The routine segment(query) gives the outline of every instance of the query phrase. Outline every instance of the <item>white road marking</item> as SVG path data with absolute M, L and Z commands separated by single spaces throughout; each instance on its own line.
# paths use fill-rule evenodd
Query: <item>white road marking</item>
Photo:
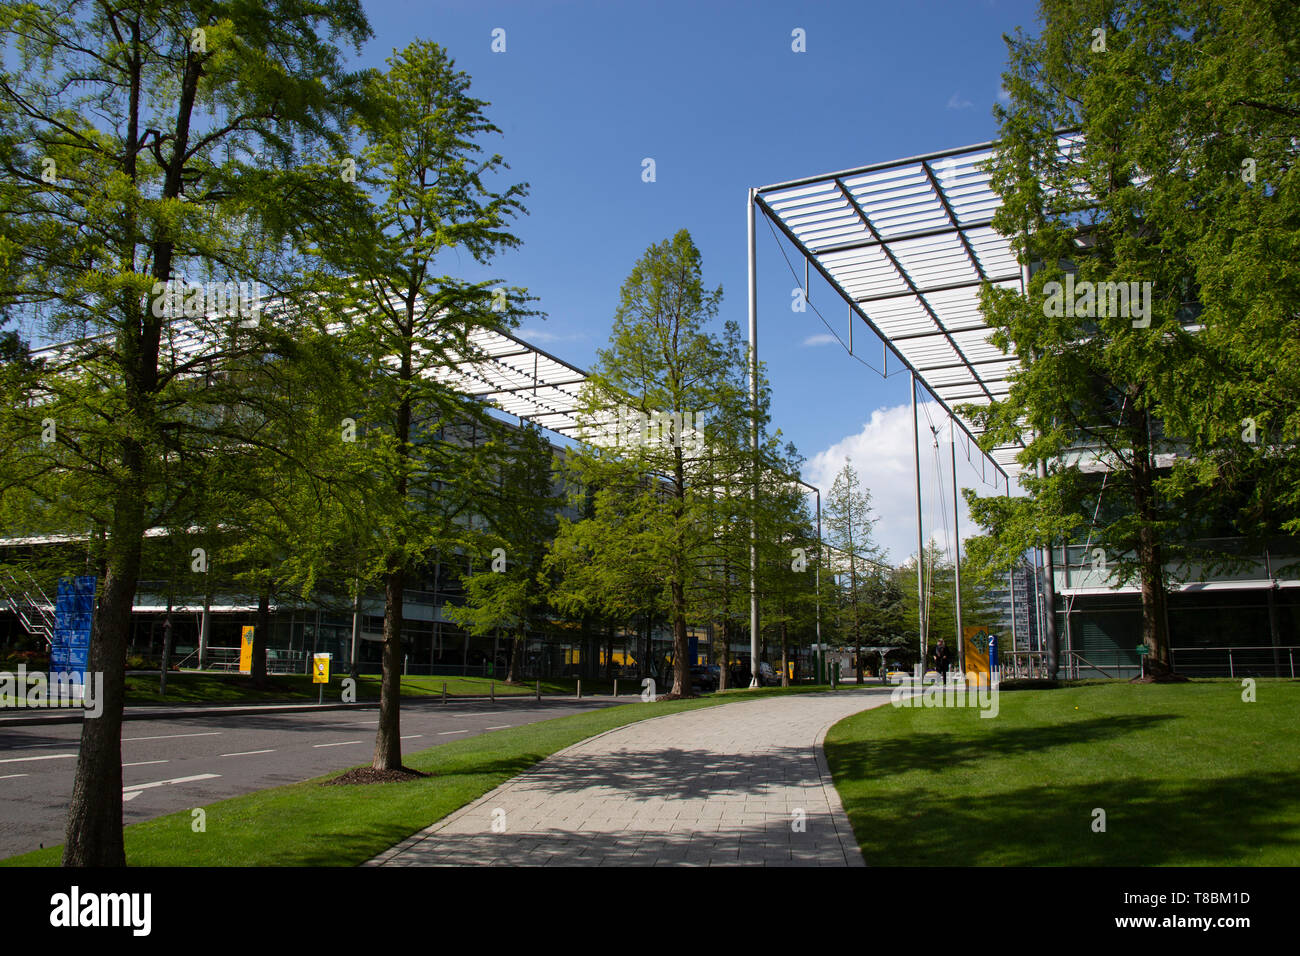
M 184 783 L 216 778 L 221 775 L 210 773 L 206 773 L 179 778 L 175 778 L 133 785 L 123 787 L 124 792 L 145 790 L 165 785 Z
M 514 725 L 498 725 L 496 726 L 491 726 L 484 729 L 488 730 L 492 730 L 509 728 Z
M 261 750 L 245 752 L 238 752 L 222 754 L 219 756 L 228 757 L 248 755 L 253 755 L 270 753 L 274 753 L 275 749 L 264 749 L 266 750 Z
M 450 735 L 468 733 L 470 730 L 457 730 L 453 731 L 441 732 L 437 735 Z
M 5 750 L 38 749 L 42 749 L 57 748 L 73 741 L 70 740 L 59 743 L 18 744 L 10 746 Z
M 142 761 L 143 762 L 125 763 L 121 765 L 124 767 L 144 766 L 147 765 L 160 764 L 169 762 L 169 760 L 163 759 L 164 760 Z
M 123 788 L 123 801 L 128 802 L 141 794 L 145 790 L 166 785 L 191 782 L 217 778 L 218 774 L 207 773 L 185 777 L 145 783 L 128 786 Z
M 321 748 L 357 744 L 364 742 L 359 740 L 353 740 L 351 741 L 346 741 L 331 743 L 312 745 L 316 748 Z
M 0 759 L 0 764 L 20 762 L 28 762 L 46 760 L 75 758 L 77 754 L 66 753 L 64 754 L 57 754 L 36 756 L 19 758 L 12 758 Z
M 424 736 L 421 734 L 415 734 L 402 736 L 399 738 L 403 740 L 408 739 L 413 739 L 418 738 Z
M 29 776 L 29 774 L 23 773 L 17 774 L 12 774 L 0 776 L 0 780 L 16 778 Z
M 170 739 L 219 735 L 223 732 L 204 732 L 202 733 L 176 734 L 134 738 L 122 738 L 123 742 L 132 741 L 141 741 L 165 739 Z

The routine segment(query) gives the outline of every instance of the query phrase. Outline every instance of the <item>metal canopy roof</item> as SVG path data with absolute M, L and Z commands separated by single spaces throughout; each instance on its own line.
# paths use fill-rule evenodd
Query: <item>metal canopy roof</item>
M 577 415 L 581 390 L 587 379 L 586 372 L 507 332 L 475 330 L 470 336 L 477 354 L 474 358 L 441 370 L 439 378 L 463 394 L 478 398 L 516 417 L 535 422 L 542 427 L 570 438 L 580 438 L 583 430 Z
M 985 405 L 1006 398 L 1016 361 L 988 341 L 989 329 L 978 307 L 981 283 L 1023 290 L 1021 267 L 1008 241 L 991 229 L 992 216 L 1001 203 L 982 164 L 993 157 L 995 144 L 987 143 L 767 186 L 756 190 L 756 205 L 918 379 L 971 437 L 978 438 L 982 430 L 952 409 L 961 404 Z M 1019 472 L 1019 444 L 994 447 L 988 457 L 1006 474 Z
M 573 439 L 581 436 L 582 429 L 577 416 L 581 389 L 588 373 L 507 332 L 480 329 L 470 332 L 469 358 L 436 368 L 433 376 L 465 395 L 476 398 L 515 417 L 533 421 L 544 428 Z M 161 347 L 163 360 L 180 364 L 201 355 L 206 343 L 218 341 L 224 325 L 238 320 L 211 316 L 200 320 L 175 318 L 166 326 Z M 106 335 L 48 346 L 32 352 L 34 357 L 44 355 L 74 361 L 78 348 L 110 337 Z M 266 313 L 274 313 L 275 304 L 268 304 Z

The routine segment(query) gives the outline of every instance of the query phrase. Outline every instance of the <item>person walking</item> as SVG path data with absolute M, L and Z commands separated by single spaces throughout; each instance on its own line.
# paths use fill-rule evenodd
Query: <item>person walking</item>
M 933 657 L 934 665 L 939 674 L 941 683 L 947 684 L 947 674 L 950 664 L 950 653 L 944 641 L 941 637 L 937 642 L 933 652 Z

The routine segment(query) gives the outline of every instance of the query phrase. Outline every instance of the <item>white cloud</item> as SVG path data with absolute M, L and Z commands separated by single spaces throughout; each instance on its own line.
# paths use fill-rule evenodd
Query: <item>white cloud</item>
M 960 93 L 956 92 L 950 97 L 946 108 L 950 110 L 958 110 L 972 107 L 973 103 L 969 100 L 961 97 Z
M 1004 104 L 1010 103 L 1011 99 L 1011 94 L 1004 86 L 1000 86 L 997 98 L 998 102 Z
M 561 334 L 548 331 L 539 327 L 521 327 L 513 333 L 525 342 L 546 343 L 551 343 L 563 341 L 577 341 L 585 338 L 585 334 L 579 333 Z
M 802 344 L 805 346 L 818 346 L 837 343 L 838 339 L 833 335 L 829 333 L 820 333 L 811 335 L 804 339 Z
M 917 548 L 915 486 L 911 406 L 905 405 L 875 410 L 860 432 L 846 437 L 810 458 L 804 470 L 806 480 L 822 489 L 823 510 L 833 481 L 847 457 L 858 472 L 862 484 L 871 494 L 871 503 L 876 520 L 873 537 L 887 552 L 890 563 L 899 564 L 915 554 Z M 924 534 L 927 541 L 933 537 L 940 548 L 950 549 L 952 521 L 952 486 L 947 415 L 936 403 L 922 403 L 919 409 Z M 958 487 L 976 487 L 982 495 L 994 494 L 992 466 L 986 466 L 987 486 L 980 481 L 978 449 L 970 446 L 974 471 L 966 462 L 966 443 L 958 429 L 957 456 Z M 980 532 L 971 522 L 964 498 L 958 499 L 960 533 L 963 539 Z M 931 419 L 939 430 L 938 449 L 943 501 L 941 510 L 936 483 L 936 455 L 929 423 Z

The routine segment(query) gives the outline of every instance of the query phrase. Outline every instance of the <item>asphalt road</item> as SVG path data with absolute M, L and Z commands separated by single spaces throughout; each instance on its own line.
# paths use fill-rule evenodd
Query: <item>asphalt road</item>
M 130 824 L 261 789 L 300 781 L 368 762 L 373 752 L 379 709 L 367 708 L 351 712 L 342 710 L 237 716 L 223 715 L 128 721 L 123 726 L 124 823 Z M 0 858 L 63 843 L 67 804 L 72 790 L 81 730 L 81 723 L 0 727 Z M 635 697 L 573 699 L 472 701 L 404 704 L 401 717 L 403 750 L 412 752 L 494 730 L 633 701 Z

